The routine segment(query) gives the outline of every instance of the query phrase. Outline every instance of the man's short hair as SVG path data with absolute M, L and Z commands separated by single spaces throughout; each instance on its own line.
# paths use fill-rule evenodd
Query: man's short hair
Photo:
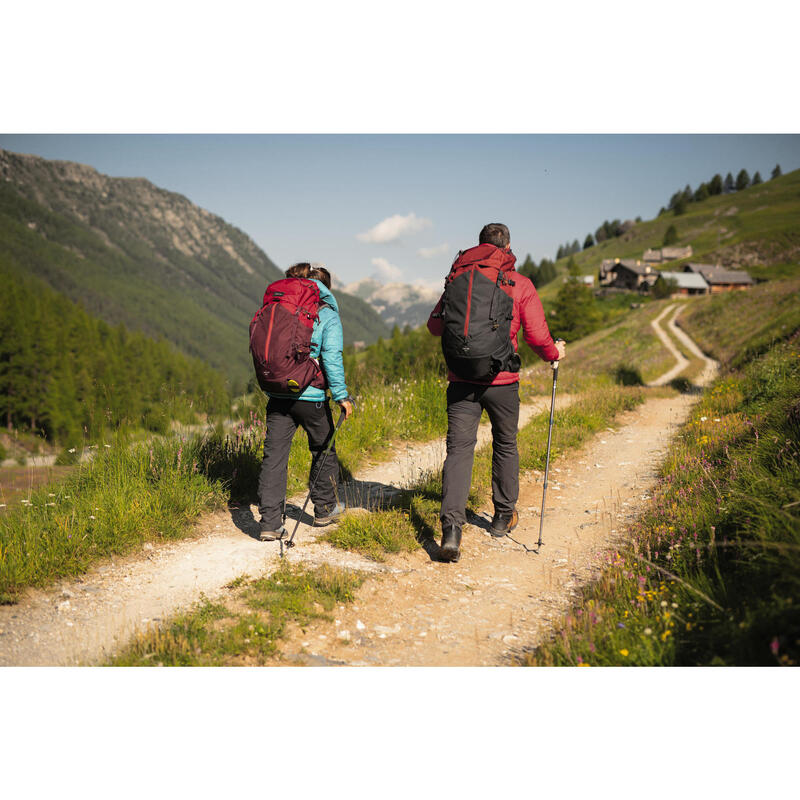
M 311 271 L 311 265 L 307 262 L 301 262 L 296 264 L 295 264 L 286 270 L 285 274 L 287 278 L 308 278 Z
M 504 248 L 510 244 L 510 235 L 507 225 L 500 223 L 491 223 L 484 226 L 481 231 L 479 237 L 479 244 L 489 243 L 497 247 Z

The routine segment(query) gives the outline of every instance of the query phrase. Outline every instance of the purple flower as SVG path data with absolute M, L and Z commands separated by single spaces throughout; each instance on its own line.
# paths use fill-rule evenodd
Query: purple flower
M 778 637 L 777 636 L 773 638 L 770 644 L 770 648 L 773 655 L 777 657 L 779 650 L 779 646 L 780 646 Z
M 624 623 L 620 622 L 618 622 L 617 627 L 620 628 L 624 629 L 626 627 Z

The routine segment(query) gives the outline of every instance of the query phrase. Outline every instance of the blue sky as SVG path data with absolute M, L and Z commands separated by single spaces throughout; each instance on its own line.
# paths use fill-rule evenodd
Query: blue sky
M 407 135 L 0 135 L 0 148 L 85 163 L 108 175 L 147 178 L 157 185 L 180 193 L 248 233 L 281 268 L 299 260 L 324 261 L 345 283 L 374 274 L 386 279 L 440 283 L 456 251 L 474 244 L 483 223 L 501 221 L 511 229 L 512 247 L 520 262 L 528 252 L 537 260 L 553 256 L 560 243 L 583 238 L 607 219 L 652 218 L 675 190 L 689 183 L 693 188 L 717 172 L 759 171 L 766 180 L 777 162 L 785 173 L 800 167 L 800 135 Z

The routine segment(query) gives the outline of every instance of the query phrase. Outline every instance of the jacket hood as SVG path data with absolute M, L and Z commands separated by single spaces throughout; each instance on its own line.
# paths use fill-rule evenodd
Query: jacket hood
M 327 303 L 336 313 L 340 313 L 337 302 L 333 294 L 323 283 L 316 279 L 312 279 L 317 285 L 319 289 L 320 297 L 321 302 Z
M 491 244 L 481 244 L 461 252 L 453 264 L 453 268 L 467 266 L 479 262 L 499 269 L 503 271 L 509 271 L 513 270 L 516 261 L 516 257 L 511 250 L 506 250 Z

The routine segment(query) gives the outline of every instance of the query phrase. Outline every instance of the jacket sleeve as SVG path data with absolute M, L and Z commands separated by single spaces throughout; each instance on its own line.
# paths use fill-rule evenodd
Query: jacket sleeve
M 443 317 L 442 319 L 443 301 L 444 295 L 442 295 L 430 315 L 427 324 L 428 329 L 433 336 L 442 336 L 444 327 Z
M 346 384 L 342 354 L 343 342 L 343 332 L 340 315 L 333 311 L 326 320 L 322 333 L 320 351 L 320 357 L 333 400 L 338 402 L 347 398 L 349 394 Z
M 533 285 L 528 279 L 523 282 L 519 281 L 521 288 L 519 304 L 520 321 L 524 340 L 533 351 L 541 358 L 546 361 L 555 361 L 559 359 L 559 354 L 549 330 L 541 301 Z

